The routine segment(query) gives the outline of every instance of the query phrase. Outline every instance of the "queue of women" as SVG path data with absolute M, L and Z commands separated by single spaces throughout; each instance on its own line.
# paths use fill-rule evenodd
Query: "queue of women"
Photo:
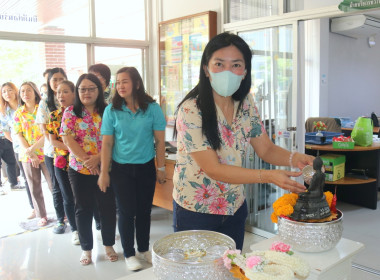
M 1 116 L 6 117 L 12 143 L 26 177 L 34 215 L 39 218 L 39 225 L 44 227 L 48 223 L 41 185 L 41 171 L 53 195 L 53 200 L 58 222 L 54 229 L 54 233 L 64 233 L 66 228 L 65 215 L 71 227 L 73 244 L 80 244 L 82 251 L 79 262 L 83 265 L 91 265 L 93 244 L 92 219 L 97 216 L 107 259 L 113 262 L 118 260 L 118 255 L 113 248 L 117 221 L 127 269 L 135 271 L 142 268 L 141 260 L 151 263 L 149 245 L 152 204 L 156 181 L 162 184 L 165 180 L 165 119 L 160 107 L 146 92 L 141 76 L 134 67 L 123 67 L 116 72 L 116 90 L 110 104 L 106 105 L 104 92 L 109 83 L 110 73 L 108 66 L 90 68 L 90 73 L 81 75 L 75 85 L 68 80 L 62 68 L 51 69 L 48 76 L 46 97 L 42 99 L 36 86 L 30 82 L 23 83 L 18 93 L 13 83 L 5 83 L 2 87 Z M 251 94 L 251 49 L 239 36 L 227 33 L 221 33 L 212 39 L 205 48 L 200 67 L 199 83 L 186 96 L 177 108 L 175 132 L 178 150 L 173 182 L 173 223 L 174 231 L 198 229 L 218 231 L 233 238 L 238 249 L 242 249 L 247 208 L 243 190 L 243 183 L 272 183 L 283 189 L 294 192 L 302 192 L 306 188 L 292 179 L 302 173 L 277 169 L 271 170 L 256 170 L 242 167 L 247 145 L 252 145 L 259 157 L 271 164 L 301 168 L 312 163 L 313 157 L 298 153 L 292 153 L 273 144 L 266 133 Z M 136 236 L 137 252 L 134 242 Z
M 24 82 L 18 91 L 15 85 L 9 82 L 1 86 L 1 106 L 2 130 L 9 132 L 9 140 L 12 144 L 26 178 L 27 188 L 30 192 L 32 214 L 29 218 L 38 218 L 38 226 L 45 227 L 48 222 L 41 180 L 42 173 L 52 194 L 57 220 L 54 233 L 64 233 L 66 229 L 65 216 L 69 222 L 72 233 L 72 243 L 81 246 L 82 252 L 80 259 L 81 265 L 89 265 L 92 261 L 93 238 L 92 227 L 93 216 L 99 216 L 100 229 L 106 257 L 110 262 L 118 261 L 118 255 L 113 248 L 115 243 L 116 217 L 116 202 L 118 206 L 118 225 L 125 258 L 128 269 L 137 270 L 143 268 L 140 259 L 151 263 L 149 247 L 150 225 L 150 216 L 156 179 L 161 183 L 165 178 L 164 164 L 165 150 L 165 119 L 159 105 L 146 93 L 141 76 L 134 67 L 124 67 L 116 73 L 116 90 L 110 104 L 107 106 L 104 92 L 108 86 L 110 78 L 110 69 L 105 65 L 99 64 L 89 68 L 90 73 L 81 75 L 75 85 L 69 81 L 63 69 L 55 68 L 49 70 L 46 93 L 43 100 L 34 82 Z M 134 248 L 135 234 L 137 242 L 137 253 Z

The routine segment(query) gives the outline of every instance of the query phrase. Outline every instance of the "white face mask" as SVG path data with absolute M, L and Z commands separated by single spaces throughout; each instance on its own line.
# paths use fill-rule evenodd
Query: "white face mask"
M 208 71 L 211 77 L 210 82 L 212 87 L 215 91 L 218 94 L 224 97 L 232 96 L 239 88 L 242 80 L 243 80 L 245 74 L 241 75 L 237 75 L 233 73 L 230 71 L 226 71 L 215 73 L 214 73 L 209 70 Z

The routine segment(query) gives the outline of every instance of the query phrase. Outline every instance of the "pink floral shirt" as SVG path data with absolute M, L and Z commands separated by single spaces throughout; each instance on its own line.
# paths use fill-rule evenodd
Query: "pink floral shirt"
M 97 112 L 91 113 L 84 108 L 83 111 L 83 119 L 76 116 L 73 110 L 73 106 L 70 106 L 64 111 L 61 124 L 60 132 L 60 136 L 73 136 L 75 140 L 82 148 L 88 155 L 95 155 L 100 153 L 101 147 L 101 137 L 100 132 L 102 118 Z M 69 166 L 73 169 L 82 174 L 91 175 L 90 171 L 85 167 L 83 162 L 72 153 L 70 151 L 69 160 Z
M 222 215 L 233 215 L 243 203 L 245 199 L 244 194 L 244 186 L 217 181 L 209 177 L 197 164 L 191 156 L 191 153 L 211 149 L 206 137 L 202 135 L 202 126 L 201 113 L 197 107 L 195 99 L 190 99 L 183 103 L 179 109 L 176 122 L 177 132 L 177 159 L 173 179 L 174 186 L 173 193 L 173 198 L 179 205 L 187 210 L 204 213 Z M 239 102 L 235 101 L 234 108 L 234 116 L 231 127 L 227 122 L 220 108 L 216 105 L 217 111 L 218 127 L 221 137 L 221 149 L 216 151 L 220 162 L 224 164 L 232 165 L 241 167 L 247 155 L 247 147 L 250 143 L 250 138 L 260 136 L 265 131 L 251 94 L 249 94 L 245 99 L 239 111 L 237 112 Z

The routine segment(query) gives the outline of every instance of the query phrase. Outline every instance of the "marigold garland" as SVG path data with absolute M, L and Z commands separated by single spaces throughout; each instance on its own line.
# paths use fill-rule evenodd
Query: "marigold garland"
M 294 207 L 296 203 L 298 198 L 298 194 L 292 193 L 288 193 L 290 194 L 285 194 L 274 202 L 272 206 L 274 210 L 274 211 L 271 215 L 271 219 L 273 223 L 277 223 L 278 221 L 278 217 L 280 216 L 284 216 L 289 217 L 294 211 Z M 330 208 L 331 209 L 333 198 L 333 194 L 329 191 L 325 192 L 324 192 L 327 202 Z

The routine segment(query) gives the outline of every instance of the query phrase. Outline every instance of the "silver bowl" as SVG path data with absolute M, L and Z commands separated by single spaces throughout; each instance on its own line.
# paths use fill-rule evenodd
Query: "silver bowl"
M 328 222 L 318 223 L 298 222 L 279 217 L 278 222 L 278 234 L 282 242 L 291 245 L 293 249 L 302 252 L 322 252 L 334 248 L 341 238 L 343 230 L 343 213 L 338 210 L 338 219 Z
M 197 230 L 190 231 L 183 231 L 174 233 L 166 236 L 157 241 L 153 244 L 152 255 L 153 271 L 158 280 L 163 280 L 208 279 L 212 280 L 219 279 L 234 279 L 228 269 L 224 267 L 223 262 L 215 261 L 222 256 L 225 249 L 235 249 L 236 245 L 233 239 L 223 234 L 211 231 Z M 180 257 L 185 252 L 200 250 L 211 253 L 200 258 L 188 259 Z M 215 255 L 215 248 L 221 249 Z

